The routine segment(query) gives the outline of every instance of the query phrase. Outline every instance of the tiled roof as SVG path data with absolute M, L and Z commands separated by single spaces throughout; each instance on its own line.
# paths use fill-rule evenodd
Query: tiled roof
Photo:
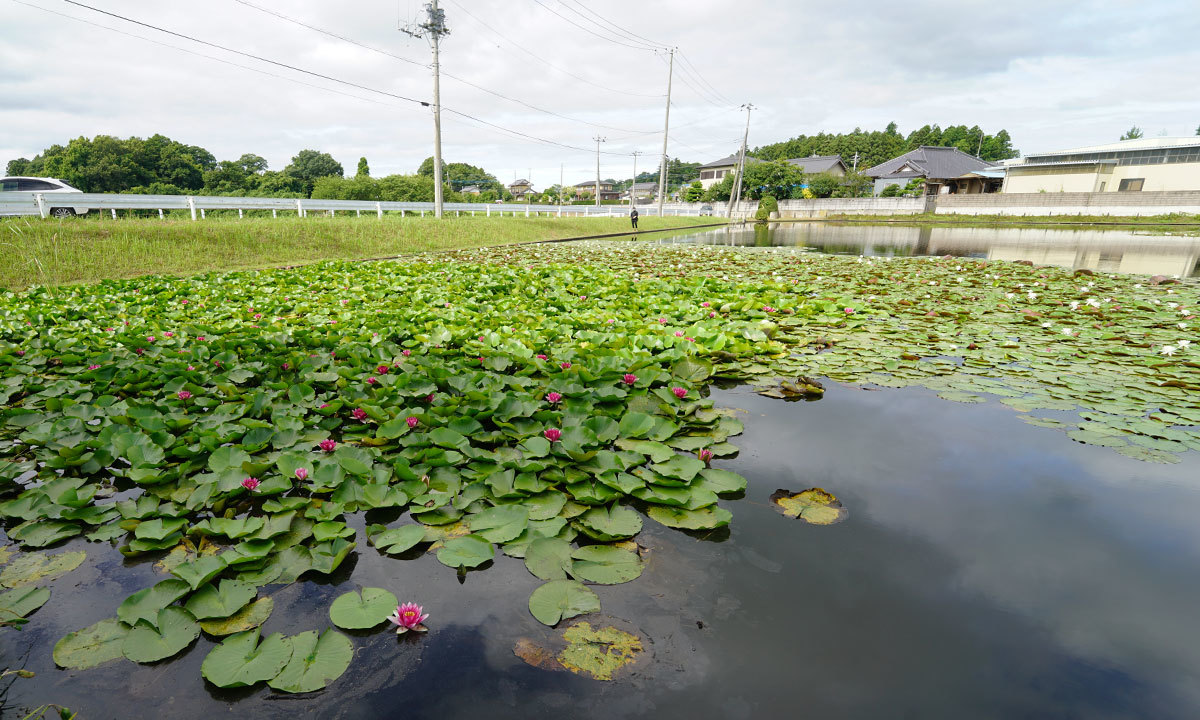
M 839 165 L 843 165 L 839 155 L 832 155 L 830 156 L 813 156 L 804 158 L 788 159 L 787 162 L 796 165 L 805 173 L 818 173 L 828 171 Z
M 962 152 L 956 148 L 948 147 L 923 146 L 866 170 L 864 174 L 876 178 L 890 176 L 906 164 L 919 170 L 923 176 L 932 179 L 956 178 L 968 172 L 996 167 L 995 165 Z
M 734 154 L 724 158 L 700 166 L 700 169 L 704 169 L 725 167 L 736 166 L 739 162 L 740 154 Z M 747 164 L 760 161 L 760 159 L 747 155 L 746 160 Z

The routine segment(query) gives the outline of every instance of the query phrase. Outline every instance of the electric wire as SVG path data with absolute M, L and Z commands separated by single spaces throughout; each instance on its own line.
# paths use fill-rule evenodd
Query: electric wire
M 569 0 L 579 6 L 606 24 L 612 27 L 631 38 L 647 43 L 651 46 L 660 48 L 667 47 L 666 44 L 653 41 L 624 28 L 608 20 L 577 0 Z
M 663 98 L 665 94 L 653 94 L 639 93 L 613 88 L 587 79 L 571 72 L 532 52 L 519 43 L 512 40 L 472 13 L 467 8 L 452 0 L 447 0 L 459 10 L 504 41 L 548 67 L 584 83 L 610 92 L 645 98 Z
M 688 66 L 706 87 L 713 91 L 716 96 L 731 105 L 737 105 L 715 87 L 715 86 L 708 82 L 694 62 L 681 50 L 678 53 L 683 61 Z
M 607 28 L 602 25 L 573 7 L 567 4 L 562 0 L 558 0 L 558 5 L 564 10 L 568 11 L 581 18 L 584 22 L 596 27 L 601 32 L 615 37 L 620 41 L 631 43 L 642 46 L 643 49 L 650 50 L 657 50 L 660 46 L 645 43 L 639 40 L 629 37 L 623 35 Z
M 415 99 L 326 75 L 223 46 L 159 27 L 114 13 L 90 6 L 75 0 L 62 0 L 65 2 L 134 24 L 238 55 L 243 56 L 355 88 L 429 107 L 433 103 Z M 467 113 L 443 105 L 441 109 L 446 112 L 511 135 L 536 142 L 578 151 L 592 153 L 592 149 L 572 145 L 536 136 L 499 125 Z M 623 156 L 627 154 L 610 151 L 599 151 L 604 155 Z
M 540 107 L 477 84 L 442 69 L 441 75 L 491 95 L 536 111 L 575 123 L 584 124 L 604 129 L 635 134 L 655 134 L 657 130 L 637 130 L 612 126 L 573 117 Z M 343 36 L 303 22 L 283 14 L 266 9 L 244 0 L 234 0 L 239 3 L 263 12 L 283 20 L 371 51 L 396 59 L 427 68 L 431 65 L 422 65 L 411 60 Z
M 633 49 L 643 51 L 653 49 L 643 46 L 637 45 L 633 45 L 601 35 L 561 14 L 548 6 L 539 0 L 533 0 L 533 2 L 572 25 L 594 36 L 612 43 Z

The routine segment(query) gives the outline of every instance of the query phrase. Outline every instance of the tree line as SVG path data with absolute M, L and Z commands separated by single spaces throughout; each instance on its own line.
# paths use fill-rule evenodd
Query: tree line
M 903 136 L 894 122 L 881 131 L 864 131 L 857 127 L 850 133 L 820 133 L 811 136 L 800 135 L 789 140 L 756 148 L 749 154 L 763 160 L 782 160 L 807 157 L 815 155 L 839 155 L 848 167 L 854 167 L 854 154 L 858 154 L 857 166 L 859 170 L 867 169 L 922 146 L 955 147 L 964 152 L 992 162 L 1019 157 L 1020 152 L 1012 147 L 1010 135 L 1002 129 L 993 135 L 987 134 L 977 126 L 969 127 L 964 125 L 952 126 L 943 129 L 938 125 L 926 125 Z

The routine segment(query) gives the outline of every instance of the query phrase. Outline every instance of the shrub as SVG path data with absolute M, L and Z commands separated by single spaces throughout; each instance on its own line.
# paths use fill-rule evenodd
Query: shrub
M 760 222 L 766 222 L 770 217 L 771 213 L 778 212 L 778 205 L 774 196 L 766 195 L 760 200 L 756 214 L 756 220 Z

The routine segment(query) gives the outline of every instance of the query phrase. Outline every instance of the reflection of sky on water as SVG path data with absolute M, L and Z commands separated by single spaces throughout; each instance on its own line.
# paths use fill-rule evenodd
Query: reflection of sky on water
M 948 255 L 1003 260 L 1028 260 L 1038 264 L 1136 274 L 1156 274 L 1200 277 L 1200 237 L 1149 234 L 1123 230 L 1074 230 L 1031 228 L 999 228 L 878 225 L 853 225 L 806 222 L 776 224 L 768 226 L 735 226 L 671 237 L 663 241 L 743 246 L 773 246 L 806 247 L 827 253 L 879 256 Z
M 60 635 L 110 615 L 126 594 L 162 578 L 148 562 L 131 566 L 102 544 L 86 545 L 91 557 L 82 569 L 53 582 L 54 596 L 23 631 L 0 634 L 0 663 L 7 665 L 32 645 L 30 666 L 39 676 L 15 686 L 10 698 L 24 703 L 61 702 L 96 718 L 146 716 L 205 718 L 233 711 L 247 717 L 377 718 L 381 717 L 766 718 L 798 716 L 850 718 L 1187 718 L 1200 703 L 1200 534 L 1196 452 L 1174 467 L 1145 464 L 1021 422 L 1019 414 L 997 403 L 959 406 L 919 389 L 868 391 L 834 385 L 818 403 L 784 403 L 739 390 L 715 391 L 718 405 L 745 409 L 741 456 L 720 464 L 747 475 L 752 484 L 744 499 L 722 501 L 735 514 L 729 535 L 689 536 L 648 522 L 638 541 L 650 548 L 648 570 L 634 583 L 596 588 L 605 614 L 633 622 L 649 638 L 650 659 L 614 684 L 527 667 L 511 653 L 516 638 L 544 641 L 549 635 L 527 612 L 528 595 L 539 584 L 517 559 L 499 556 L 492 568 L 459 579 L 431 555 L 393 561 L 360 542 L 356 560 L 329 579 L 263 589 L 275 596 L 276 610 L 263 631 L 291 633 L 328 627 L 328 606 L 341 592 L 376 585 L 427 605 L 431 633 L 399 640 L 387 630 L 351 634 L 357 652 L 348 673 L 325 692 L 289 698 L 261 688 L 229 692 L 206 688 L 199 667 L 213 641 L 203 638 L 186 654 L 155 667 L 116 663 L 78 673 L 54 669 L 48 654 Z M 851 512 L 846 523 L 824 528 L 806 526 L 774 513 L 766 499 L 775 488 L 802 489 L 819 485 L 839 495 Z

